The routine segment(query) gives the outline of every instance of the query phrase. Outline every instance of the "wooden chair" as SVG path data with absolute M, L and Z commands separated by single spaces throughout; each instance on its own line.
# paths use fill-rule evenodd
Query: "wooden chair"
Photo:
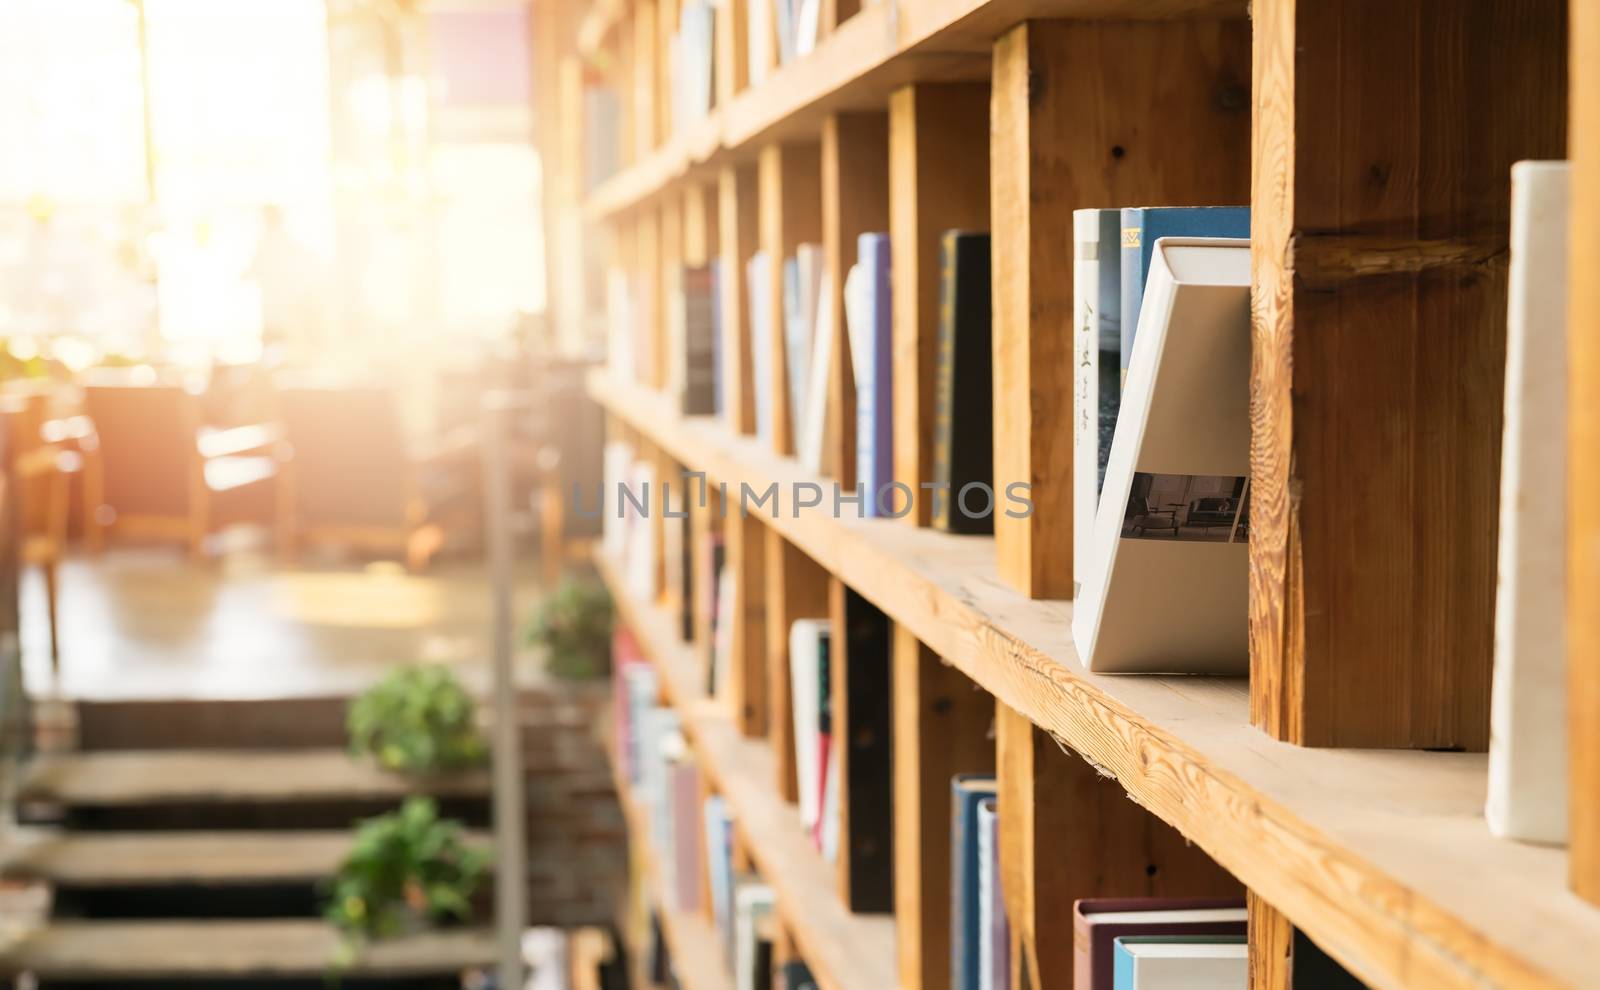
M 101 376 L 84 386 L 85 408 L 94 433 L 85 443 L 85 533 L 90 549 L 100 550 L 108 535 L 138 539 L 183 540 L 193 558 L 203 557 L 205 538 L 216 529 L 243 521 L 269 522 L 272 517 L 272 492 L 277 472 L 277 430 L 268 426 L 249 426 L 226 430 L 203 430 L 199 396 L 179 385 L 145 384 Z
M 0 416 L 4 421 L 4 446 L 8 476 L 15 486 L 16 557 L 20 567 L 39 566 L 45 579 L 51 661 L 53 669 L 59 672 L 58 577 L 68 538 L 69 480 L 80 471 L 82 459 L 76 452 L 44 439 L 51 412 L 49 392 L 37 390 L 0 397 Z
M 444 542 L 447 519 L 461 526 L 478 524 L 476 430 L 457 431 L 430 452 L 414 451 L 406 441 L 395 392 L 388 387 L 281 383 L 276 393 L 286 440 L 283 484 L 279 487 L 278 530 L 282 557 L 291 563 L 306 542 L 333 543 L 376 552 L 401 552 L 410 570 L 421 571 Z

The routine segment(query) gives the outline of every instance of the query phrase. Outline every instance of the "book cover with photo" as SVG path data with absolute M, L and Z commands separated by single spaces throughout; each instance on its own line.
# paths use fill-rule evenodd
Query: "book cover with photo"
M 1082 663 L 1098 672 L 1243 674 L 1248 668 L 1248 580 L 1250 399 L 1250 255 L 1248 239 L 1166 237 L 1155 244 L 1152 266 L 1071 629 Z

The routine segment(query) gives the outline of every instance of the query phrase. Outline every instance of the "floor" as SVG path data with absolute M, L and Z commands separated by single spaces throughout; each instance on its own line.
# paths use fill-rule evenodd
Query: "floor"
M 61 655 L 59 678 L 50 670 L 43 579 L 37 572 L 23 575 L 22 636 L 27 682 L 33 696 L 90 699 L 241 699 L 339 694 L 361 689 L 398 664 L 422 661 L 455 664 L 469 684 L 487 684 L 493 595 L 482 563 L 443 559 L 423 575 L 409 575 L 396 563 L 327 560 L 291 569 L 278 568 L 269 555 L 246 549 L 228 553 L 207 564 L 190 563 L 178 548 L 109 549 L 99 557 L 76 556 L 63 566 L 59 592 Z M 538 590 L 530 561 L 513 594 L 518 628 L 530 612 Z

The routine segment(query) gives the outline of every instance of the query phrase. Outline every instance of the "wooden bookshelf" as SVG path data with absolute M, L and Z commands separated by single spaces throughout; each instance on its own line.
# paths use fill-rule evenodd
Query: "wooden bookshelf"
M 648 659 L 656 666 L 665 697 L 679 711 L 681 728 L 697 756 L 700 767 L 732 809 L 736 825 L 762 878 L 775 889 L 780 918 L 824 990 L 883 990 L 894 985 L 895 925 L 887 915 L 852 915 L 837 897 L 833 865 L 824 862 L 808 841 L 795 808 L 780 797 L 773 783 L 778 777 L 774 753 L 763 743 L 740 734 L 725 706 L 704 696 L 700 670 L 691 647 L 675 635 L 672 618 L 659 604 L 638 602 L 629 596 L 612 562 L 597 556 L 597 566 L 616 599 L 620 618 L 631 628 Z M 699 990 L 700 985 L 688 980 L 686 990 Z
M 1503 4 L 1296 0 L 829 0 L 817 48 L 749 85 L 758 59 L 738 46 L 753 0 L 730 0 L 718 29 L 716 102 L 707 117 L 675 131 L 639 75 L 660 80 L 663 50 L 638 51 L 677 0 L 624 0 L 611 22 L 633 153 L 580 207 L 612 247 L 607 263 L 636 291 L 634 375 L 593 374 L 588 390 L 641 455 L 728 486 L 718 527 L 737 586 L 729 677 L 718 702 L 701 696 L 708 630 L 682 642 L 661 599 L 633 600 L 609 561 L 601 569 L 663 683 L 702 766 L 731 805 L 750 857 L 772 884 L 794 948 L 826 987 L 948 986 L 948 783 L 951 772 L 998 769 L 1002 875 L 1020 963 L 1011 986 L 1063 986 L 1071 899 L 1107 891 L 1248 893 L 1252 990 L 1289 990 L 1298 930 L 1373 987 L 1587 986 L 1600 933 L 1599 729 L 1600 627 L 1588 606 L 1600 569 L 1581 557 L 1573 574 L 1573 853 L 1492 838 L 1484 822 L 1511 161 L 1563 157 L 1568 138 L 1567 9 L 1574 15 L 1574 186 L 1579 209 L 1593 209 L 1598 88 L 1581 55 L 1600 50 L 1600 15 L 1564 0 L 1504 0 Z M 1250 677 L 1115 677 L 1086 673 L 1071 642 L 1071 221 L 1074 208 L 1143 204 L 1252 205 Z M 831 437 L 820 476 L 799 466 L 787 405 L 780 260 L 802 242 L 820 242 L 834 281 L 827 307 L 839 325 L 842 283 L 860 232 L 889 231 L 892 256 L 895 480 L 913 487 L 929 478 L 940 233 L 953 227 L 992 230 L 995 473 L 1032 483 L 1036 515 L 981 538 L 938 534 L 920 512 L 896 522 L 789 509 L 793 486 L 854 482 L 854 437 Z M 818 860 L 796 816 L 785 631 L 794 618 L 837 613 L 848 590 L 889 617 L 893 674 L 894 914 L 880 917 L 846 910 L 849 872 Z M 712 256 L 720 259 L 723 416 L 684 418 L 667 390 L 675 265 Z M 1572 513 L 1595 503 L 1589 433 L 1599 360 L 1575 343 Z M 836 423 L 854 423 L 849 349 L 834 348 L 827 399 Z M 767 320 L 753 327 L 745 264 L 757 249 L 769 254 Z M 780 512 L 739 518 L 740 488 L 780 490 Z M 1130 839 L 1101 861 L 1062 846 L 1112 832 Z M 754 437 L 758 393 L 774 400 L 771 436 Z M 1599 309 L 1586 282 L 1573 298 L 1575 315 Z M 765 381 L 755 381 L 755 340 L 769 352 Z M 1574 550 L 1595 527 L 1589 513 L 1573 527 Z M 1598 250 L 1579 219 L 1579 252 Z
M 786 509 L 775 519 L 759 518 L 991 694 L 1117 778 L 1135 802 L 1178 829 L 1365 981 L 1377 987 L 1580 986 L 1592 978 L 1592 961 L 1575 947 L 1600 944 L 1600 914 L 1565 889 L 1565 851 L 1494 839 L 1482 821 L 1487 759 L 1484 754 L 1303 748 L 1274 740 L 1250 727 L 1248 687 L 1243 679 L 1096 675 L 1083 670 L 1070 639 L 1070 603 L 1030 600 L 999 581 L 991 538 L 950 536 L 885 520 L 834 519 L 812 511 L 793 518 Z M 664 396 L 614 382 L 601 371 L 590 379 L 590 393 L 615 417 L 732 492 L 823 480 L 708 418 L 678 418 Z M 641 628 L 646 651 L 679 658 L 692 681 L 691 648 L 672 640 L 663 620 Z M 614 583 L 624 618 L 654 615 Z M 778 803 L 771 769 L 757 773 L 765 800 Z
M 671 907 L 669 892 L 664 889 L 659 852 L 653 841 L 648 811 L 639 803 L 622 771 L 622 764 L 615 750 L 608 746 L 614 784 L 627 826 L 632 862 L 642 864 L 641 877 L 650 905 L 657 913 L 673 967 L 685 990 L 733 990 L 735 983 L 725 963 L 725 954 L 721 937 L 708 915 L 702 912 L 680 912 Z M 647 947 L 641 944 L 629 945 L 636 970 Z

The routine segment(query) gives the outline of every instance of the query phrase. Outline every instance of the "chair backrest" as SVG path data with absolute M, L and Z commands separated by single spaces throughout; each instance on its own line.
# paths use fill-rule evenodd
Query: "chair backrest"
M 84 387 L 85 410 L 93 422 L 98 440 L 104 483 L 104 502 L 119 514 L 181 516 L 188 512 L 193 473 L 197 465 L 196 443 L 200 421 L 199 397 L 177 384 L 125 384 L 99 380 Z
M 290 448 L 295 514 L 303 526 L 399 526 L 407 523 L 407 511 L 416 488 L 395 392 L 384 386 L 326 386 L 287 384 L 277 390 L 278 410 Z

